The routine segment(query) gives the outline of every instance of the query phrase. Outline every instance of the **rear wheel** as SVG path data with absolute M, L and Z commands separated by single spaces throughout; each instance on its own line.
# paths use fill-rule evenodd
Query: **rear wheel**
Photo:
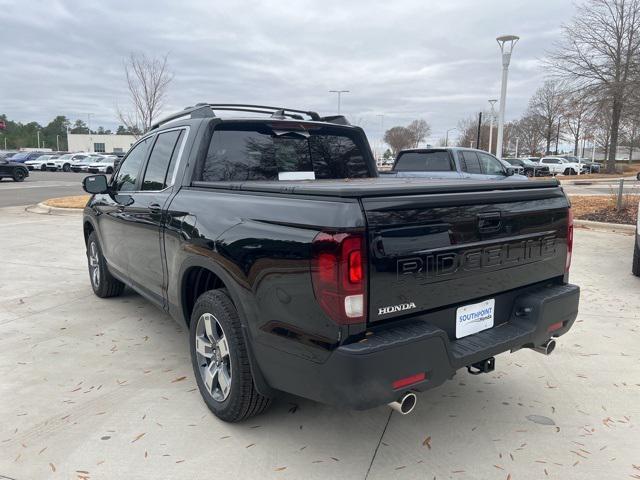
M 533 170 L 527 170 L 525 173 L 526 176 L 531 178 L 532 176 L 533 178 L 534 174 Z
M 190 330 L 190 347 L 193 368 L 199 390 L 209 409 L 220 419 L 229 422 L 238 422 L 263 412 L 270 405 L 270 399 L 261 395 L 255 387 L 247 350 L 237 310 L 224 290 L 211 290 L 202 294 L 197 300 L 191 317 Z
M 16 182 L 21 182 L 25 179 L 26 175 L 26 172 L 21 168 L 19 168 L 14 171 L 13 176 L 13 180 Z
M 87 242 L 87 256 L 89 273 L 93 291 L 99 298 L 106 298 L 120 295 L 124 289 L 124 284 L 120 281 L 111 275 L 107 268 L 96 233 L 92 232 L 89 236 Z
M 46 164 L 42 164 L 40 168 L 41 171 L 46 171 L 47 169 Z
M 113 168 L 109 167 L 107 167 L 106 172 L 108 174 L 112 174 L 113 172 Z
M 62 168 L 62 169 L 64 172 L 68 172 L 72 169 L 71 168 L 70 164 L 64 164 Z

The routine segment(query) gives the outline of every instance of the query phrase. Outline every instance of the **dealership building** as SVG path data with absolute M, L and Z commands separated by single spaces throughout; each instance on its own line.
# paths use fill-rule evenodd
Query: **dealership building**
M 137 140 L 135 136 L 131 135 L 103 134 L 79 134 L 67 133 L 68 152 L 79 152 L 118 153 L 126 153 L 133 144 Z

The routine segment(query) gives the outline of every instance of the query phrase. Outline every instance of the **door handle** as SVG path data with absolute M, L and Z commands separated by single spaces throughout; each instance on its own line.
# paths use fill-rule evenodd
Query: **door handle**
M 148 208 L 153 212 L 160 212 L 162 209 L 161 205 L 158 203 L 154 203 L 156 202 L 149 204 Z

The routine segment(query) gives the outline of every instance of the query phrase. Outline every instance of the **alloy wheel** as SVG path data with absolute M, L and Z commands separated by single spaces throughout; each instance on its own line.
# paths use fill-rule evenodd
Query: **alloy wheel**
M 98 248 L 95 242 L 91 242 L 89 248 L 89 265 L 90 275 L 91 281 L 95 289 L 98 289 L 100 285 L 100 268 L 99 259 Z
M 232 373 L 227 338 L 220 322 L 210 313 L 201 314 L 196 327 L 195 348 L 201 378 L 208 392 L 215 401 L 222 402 L 228 398 L 231 388 Z

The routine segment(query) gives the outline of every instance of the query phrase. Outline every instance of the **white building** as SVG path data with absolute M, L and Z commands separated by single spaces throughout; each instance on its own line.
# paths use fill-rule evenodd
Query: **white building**
M 89 152 L 124 153 L 128 151 L 132 144 L 136 142 L 136 137 L 132 135 L 100 134 L 77 134 L 67 133 L 68 152 Z

